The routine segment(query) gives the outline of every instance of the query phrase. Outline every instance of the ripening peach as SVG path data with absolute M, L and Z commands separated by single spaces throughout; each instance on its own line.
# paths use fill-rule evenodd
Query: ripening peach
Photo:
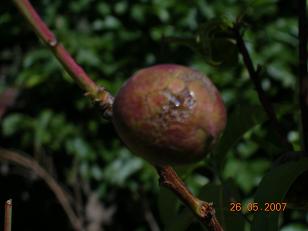
M 113 107 L 113 122 L 120 137 L 132 152 L 156 165 L 163 165 L 167 164 L 174 165 L 192 163 L 203 159 L 217 141 L 226 125 L 226 112 L 224 104 L 218 91 L 211 81 L 203 74 L 199 72 L 183 66 L 172 64 L 165 64 L 163 65 L 158 65 L 143 69 L 134 74 L 122 87 L 115 99 Z

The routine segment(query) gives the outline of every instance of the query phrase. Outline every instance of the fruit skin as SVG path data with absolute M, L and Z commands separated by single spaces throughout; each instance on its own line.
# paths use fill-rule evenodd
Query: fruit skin
M 207 77 L 199 72 L 183 66 L 172 64 L 162 64 L 143 69 L 137 72 L 123 85 L 115 99 L 113 106 L 113 123 L 120 137 L 133 153 L 140 156 L 156 165 L 175 165 L 188 164 L 201 160 L 216 142 L 224 128 L 226 123 L 226 111 L 223 102 L 217 89 Z

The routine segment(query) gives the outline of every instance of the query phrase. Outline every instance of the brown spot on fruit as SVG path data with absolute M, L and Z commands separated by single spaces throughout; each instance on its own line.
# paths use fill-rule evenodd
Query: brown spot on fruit
M 113 107 L 113 122 L 116 129 L 121 138 L 132 151 L 132 152 L 157 165 L 170 164 L 186 164 L 201 160 L 206 155 L 208 151 L 217 141 L 226 124 L 226 114 L 224 105 L 216 88 L 206 76 L 194 70 L 183 66 L 171 64 L 165 65 L 158 65 L 140 70 L 129 79 L 120 90 L 115 99 Z

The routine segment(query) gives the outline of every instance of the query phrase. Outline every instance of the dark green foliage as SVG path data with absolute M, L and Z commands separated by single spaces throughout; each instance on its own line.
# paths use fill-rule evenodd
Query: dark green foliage
M 218 216 L 227 230 L 250 230 L 250 225 L 241 214 L 229 214 L 227 205 L 234 197 L 243 204 L 255 197 L 259 201 L 280 199 L 303 168 L 303 163 L 293 162 L 271 170 L 272 163 L 278 158 L 282 148 L 264 114 L 253 86 L 237 52 L 234 42 L 227 29 L 237 18 L 243 19 L 245 32 L 244 38 L 255 65 L 262 64 L 261 84 L 278 110 L 278 117 L 288 134 L 288 139 L 297 151 L 300 147 L 298 128 L 298 108 L 296 103 L 297 27 L 295 7 L 295 1 L 271 0 L 216 1 L 212 0 L 182 1 L 171 0 L 103 1 L 77 0 L 71 1 L 49 0 L 36 1 L 31 1 L 57 36 L 93 79 L 115 94 L 126 79 L 137 70 L 154 64 L 165 63 L 175 63 L 190 66 L 206 74 L 219 89 L 229 113 L 229 121 L 224 135 L 210 157 L 194 165 L 179 170 L 190 189 L 204 200 L 214 201 Z M 103 224 L 106 230 L 149 230 L 150 225 L 145 216 L 146 208 L 141 205 L 145 202 L 163 231 L 202 230 L 190 212 L 180 204 L 174 195 L 159 188 L 157 174 L 151 166 L 141 159 L 132 155 L 120 141 L 111 124 L 101 119 L 99 113 L 64 71 L 53 56 L 40 42 L 13 6 L 11 1 L 2 1 L 0 11 L 0 93 L 10 87 L 17 89 L 19 97 L 0 119 L 0 146 L 25 152 L 31 155 L 57 177 L 58 181 L 73 193 L 75 186 L 85 182 L 91 191 L 98 193 L 101 202 L 104 206 L 117 208 L 111 222 Z M 277 216 L 270 214 L 271 226 L 283 230 L 304 230 L 308 228 L 305 211 L 288 210 L 277 224 Z M 25 220 L 19 230 L 27 226 L 31 230 L 50 230 L 34 222 L 29 214 L 33 213 L 36 219 L 49 216 L 48 207 L 39 206 L 40 211 L 34 212 L 28 207 L 15 216 Z M 5 188 L 5 178 L 14 174 L 4 175 L 0 170 L 0 194 L 1 202 L 14 191 L 14 177 Z M 38 182 L 23 178 L 28 188 L 13 192 L 17 199 L 32 193 L 31 188 L 37 188 Z M 52 195 L 43 194 L 34 201 L 49 201 L 55 209 L 51 215 L 63 214 Z M 245 214 L 252 221 L 257 231 L 264 220 L 264 214 Z M 281 175 L 290 181 L 277 180 L 276 174 Z M 270 193 L 279 188 L 283 189 L 273 197 Z M 59 230 L 70 230 L 63 225 Z M 19 199 L 21 204 L 30 202 Z M 7 165 L 0 163 L 0 169 Z M 56 223 L 57 216 L 51 221 Z
M 293 182 L 303 173 L 308 170 L 308 158 L 301 158 L 296 161 L 290 161 L 289 163 L 285 163 L 272 169 L 263 179 L 260 184 L 258 189 L 256 192 L 254 200 L 256 202 L 261 206 L 264 207 L 264 204 L 270 202 L 286 202 L 286 195 Z M 279 229 L 278 225 L 279 213 L 275 212 L 266 212 L 262 211 L 255 214 L 252 225 L 252 230 L 256 231 L 261 229 L 264 230 L 274 231 Z M 273 182 L 276 182 L 274 188 L 273 186 Z

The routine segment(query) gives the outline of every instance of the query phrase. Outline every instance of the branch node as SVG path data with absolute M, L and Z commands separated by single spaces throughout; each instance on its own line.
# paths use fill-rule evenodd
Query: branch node
M 112 108 L 113 98 L 111 94 L 104 88 L 97 85 L 87 74 L 83 69 L 73 58 L 60 42 L 58 41 L 56 37 L 41 18 L 30 2 L 29 0 L 13 0 L 13 1 L 20 12 L 24 17 L 28 23 L 36 33 L 39 38 L 45 43 L 73 79 L 82 89 L 90 93 L 86 93 L 86 96 L 90 96 L 92 100 L 96 103 L 98 103 L 103 110 L 103 115 L 105 119 L 110 119 L 112 115 Z
M 10 199 L 6 201 L 6 204 L 10 206 L 12 206 L 12 199 Z
M 58 42 L 57 38 L 53 37 L 55 38 L 52 38 L 52 39 L 48 41 L 48 45 L 51 47 L 56 47 L 58 44 Z
M 191 210 L 201 223 L 207 227 L 209 231 L 221 231 L 223 230 L 217 219 L 215 215 L 215 210 L 212 203 L 203 201 L 197 198 L 189 191 L 184 183 L 177 175 L 174 169 L 170 166 L 157 166 L 157 170 L 160 177 L 159 180 L 160 185 L 168 188 L 176 194 L 186 206 L 190 208 Z

